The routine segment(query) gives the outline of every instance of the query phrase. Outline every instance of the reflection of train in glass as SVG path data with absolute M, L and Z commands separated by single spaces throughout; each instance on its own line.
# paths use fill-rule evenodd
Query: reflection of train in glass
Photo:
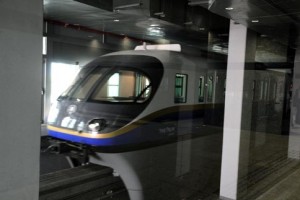
M 51 110 L 48 121 L 49 135 L 58 138 L 74 142 L 91 145 L 107 151 L 121 151 L 134 148 L 139 148 L 171 142 L 177 139 L 178 134 L 191 134 L 191 127 L 200 126 L 204 124 L 215 123 L 222 124 L 222 114 L 224 98 L 224 85 L 225 77 L 224 70 L 214 70 L 212 66 L 208 71 L 208 63 L 204 60 L 187 58 L 178 52 L 164 51 L 131 51 L 127 52 L 116 53 L 101 57 L 83 68 L 72 86 L 69 90 L 59 97 L 57 104 Z M 204 115 L 207 122 L 202 120 Z M 213 119 L 215 117 L 219 117 L 219 120 Z
M 78 146 L 86 145 L 94 152 L 90 157 L 91 162 L 109 166 L 116 170 L 122 178 L 128 190 L 131 199 L 179 199 L 186 198 L 199 192 L 214 193 L 218 190 L 221 160 L 222 132 L 225 91 L 226 69 L 226 63 L 213 61 L 199 57 L 190 57 L 178 52 L 159 50 L 139 50 L 113 53 L 101 57 L 93 61 L 83 68 L 70 88 L 58 98 L 57 103 L 51 107 L 48 119 L 48 132 L 50 136 Z M 247 93 L 253 103 L 256 99 L 267 100 L 276 99 L 277 86 L 271 81 L 262 83 L 256 81 L 253 74 L 253 78 L 248 80 L 253 86 Z M 265 74 L 262 80 L 267 80 Z

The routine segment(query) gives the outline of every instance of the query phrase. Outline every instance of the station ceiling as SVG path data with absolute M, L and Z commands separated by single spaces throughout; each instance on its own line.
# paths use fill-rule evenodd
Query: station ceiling
M 188 45 L 197 46 L 206 45 L 210 37 L 214 37 L 221 49 L 223 44 L 226 49 L 226 39 L 228 39 L 228 19 L 232 19 L 236 22 L 244 25 L 261 34 L 262 37 L 271 37 L 283 44 L 295 49 L 300 43 L 298 37 L 300 29 L 300 0 L 183 0 L 179 1 L 169 0 L 44 0 L 44 16 L 45 20 L 58 22 L 67 25 L 71 25 L 79 28 L 84 27 L 91 29 L 120 35 L 124 35 L 144 40 L 153 41 L 168 40 L 172 42 L 179 41 Z

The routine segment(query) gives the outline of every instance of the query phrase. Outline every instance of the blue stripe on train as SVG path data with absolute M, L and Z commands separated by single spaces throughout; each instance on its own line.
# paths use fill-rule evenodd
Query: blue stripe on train
M 165 127 L 160 125 L 162 125 L 164 120 L 172 122 L 177 122 L 181 120 L 191 119 L 198 118 L 203 118 L 204 114 L 205 110 L 199 110 L 195 109 L 195 110 L 177 112 L 175 113 L 171 113 L 161 116 L 157 117 L 153 119 L 147 123 L 140 126 L 131 131 L 115 137 L 109 138 L 87 138 L 68 134 L 61 132 L 50 130 L 48 130 L 48 135 L 61 139 L 79 143 L 86 144 L 94 146 L 109 146 L 120 145 L 137 144 L 141 142 L 148 142 L 161 140 L 165 140 L 173 136 L 173 137 L 177 135 L 177 125 L 174 126 L 175 133 L 171 134 L 172 133 L 161 133 Z M 205 114 L 209 118 L 205 120 L 210 122 L 210 114 L 205 112 Z M 166 125 L 167 128 L 171 125 Z M 217 121 L 222 121 L 221 119 Z M 208 112 L 208 110 L 205 111 Z
M 72 135 L 56 131 L 50 130 L 48 130 L 48 132 L 49 136 L 50 136 L 61 139 L 78 143 L 87 144 L 94 146 L 108 146 L 115 145 L 113 139 L 109 138 L 101 138 L 103 139 L 95 138 L 89 138 Z
M 48 128 L 48 132 L 49 136 L 50 136 L 64 140 L 95 146 L 104 146 L 125 145 L 138 144 L 142 142 L 148 142 L 166 139 L 166 135 L 162 134 L 159 134 L 159 128 L 162 128 L 161 127 L 158 122 L 155 124 L 151 124 L 143 125 L 132 130 L 128 132 L 118 136 L 110 138 L 89 138 L 72 135 L 57 131 L 49 130 Z

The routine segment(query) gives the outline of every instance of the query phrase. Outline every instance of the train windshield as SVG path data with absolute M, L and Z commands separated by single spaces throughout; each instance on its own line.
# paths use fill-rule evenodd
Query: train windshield
M 98 68 L 95 70 L 87 68 L 83 68 L 77 76 L 73 83 L 60 97 L 61 98 L 65 98 L 67 97 L 75 99 L 83 99 L 87 98 L 88 95 L 91 90 L 95 84 L 109 69 L 104 67 L 102 68 Z
M 141 103 L 145 101 L 149 98 L 151 91 L 151 83 L 149 78 L 145 75 L 139 72 L 131 70 L 118 70 L 109 76 L 103 83 L 99 84 L 95 91 L 91 97 L 92 100 L 111 102 L 132 102 Z
M 155 58 L 150 56 L 135 55 L 131 56 L 127 55 L 119 55 L 117 56 L 111 56 L 101 57 L 88 65 L 81 70 L 74 82 L 66 92 L 59 97 L 61 100 L 65 99 L 81 101 L 93 101 L 113 103 L 141 103 L 145 102 L 153 96 L 159 85 L 163 74 L 163 67 L 161 62 Z

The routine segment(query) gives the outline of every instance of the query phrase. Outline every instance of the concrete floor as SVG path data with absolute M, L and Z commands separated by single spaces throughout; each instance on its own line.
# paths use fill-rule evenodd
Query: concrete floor
M 299 168 L 296 170 L 291 174 L 284 178 L 280 181 L 274 186 L 259 197 L 258 196 L 257 200 L 299 200 L 300 198 L 300 170 Z
M 257 132 L 253 133 L 243 133 L 244 137 L 241 139 L 248 140 L 242 143 L 249 145 L 241 147 L 244 157 L 241 158 L 240 169 L 239 184 L 238 199 L 247 200 L 257 199 L 262 200 L 273 200 L 300 199 L 300 191 L 296 191 L 300 188 L 300 160 L 294 155 L 299 155 L 299 151 L 293 147 L 300 146 L 299 136 L 295 136 L 291 144 L 291 136 L 286 135 L 272 134 Z

